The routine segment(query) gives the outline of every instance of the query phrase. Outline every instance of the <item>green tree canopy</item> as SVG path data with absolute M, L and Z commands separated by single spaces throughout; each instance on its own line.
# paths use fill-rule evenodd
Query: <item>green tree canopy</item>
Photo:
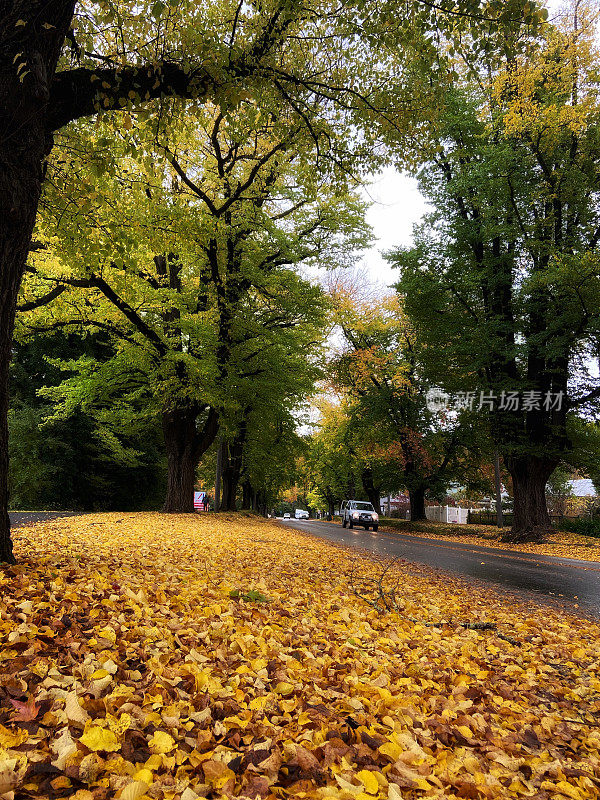
M 489 423 L 513 481 L 515 509 L 512 539 L 538 538 L 550 526 L 543 489 L 549 476 L 572 447 L 568 429 L 569 414 L 592 409 L 600 393 L 587 365 L 598 353 L 600 282 L 598 244 L 600 237 L 599 157 L 598 56 L 581 6 L 577 24 L 563 30 L 549 27 L 537 50 L 508 61 L 482 86 L 469 80 L 449 94 L 442 123 L 420 175 L 421 188 L 434 209 L 416 234 L 415 247 L 391 256 L 401 271 L 400 289 L 406 309 L 438 364 L 437 383 L 452 392 L 493 393 L 496 398 Z

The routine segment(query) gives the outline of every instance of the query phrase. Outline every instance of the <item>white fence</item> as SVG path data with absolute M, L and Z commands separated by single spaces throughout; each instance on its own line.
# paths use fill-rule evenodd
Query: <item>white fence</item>
M 424 509 L 428 520 L 447 523 L 467 524 L 469 509 L 447 506 L 429 506 Z

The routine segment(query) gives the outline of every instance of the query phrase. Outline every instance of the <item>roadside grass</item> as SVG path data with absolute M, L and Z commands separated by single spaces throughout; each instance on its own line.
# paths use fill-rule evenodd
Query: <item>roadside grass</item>
M 506 597 L 407 563 L 394 564 L 385 574 L 379 562 L 266 520 L 233 514 L 206 515 L 92 514 L 15 530 L 17 566 L 0 568 L 0 794 L 5 799 L 73 797 L 77 800 L 193 800 L 197 798 L 339 798 L 343 800 L 416 800 L 422 798 L 504 799 L 508 796 L 580 800 L 597 797 L 600 784 L 600 738 L 597 721 L 600 710 L 600 626 L 551 608 Z M 383 584 L 395 595 L 394 611 L 383 613 L 369 603 Z

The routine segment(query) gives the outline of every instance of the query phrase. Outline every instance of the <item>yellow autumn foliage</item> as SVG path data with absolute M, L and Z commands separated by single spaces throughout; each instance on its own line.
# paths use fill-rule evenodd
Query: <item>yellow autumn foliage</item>
M 380 614 L 353 595 L 348 574 L 373 575 L 373 561 L 270 522 L 242 515 L 102 514 L 58 520 L 15 532 L 18 565 L 0 571 L 0 640 L 4 659 L 0 664 L 0 777 L 4 791 L 33 798 L 193 800 L 198 797 L 335 798 L 342 800 L 419 800 L 423 798 L 503 800 L 508 797 L 596 798 L 600 781 L 599 693 L 600 631 L 598 625 L 531 602 L 512 601 L 408 563 L 396 566 L 405 614 Z M 498 630 L 468 630 L 454 623 L 427 628 L 425 622 L 443 619 L 495 622 Z M 517 644 L 499 638 L 496 632 L 506 632 Z

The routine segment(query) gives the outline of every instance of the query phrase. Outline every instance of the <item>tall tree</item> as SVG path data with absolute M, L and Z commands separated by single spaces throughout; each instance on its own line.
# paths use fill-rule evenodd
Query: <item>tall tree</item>
M 297 277 L 291 267 L 304 260 L 344 260 L 364 239 L 360 203 L 306 167 L 299 127 L 289 120 L 261 120 L 254 104 L 242 104 L 235 114 L 226 115 L 218 108 L 169 136 L 169 143 L 154 151 L 155 129 L 136 122 L 136 134 L 117 145 L 102 125 L 69 138 L 60 150 L 45 199 L 39 236 L 48 243 L 34 258 L 23 306 L 31 310 L 19 320 L 23 332 L 84 326 L 106 330 L 121 341 L 117 355 L 109 363 L 80 365 L 88 396 L 84 398 L 75 377 L 64 386 L 69 414 L 73 400 L 94 408 L 93 384 L 103 403 L 108 387 L 144 393 L 148 400 L 144 414 L 152 408 L 161 416 L 169 466 L 165 511 L 192 511 L 195 468 L 216 437 L 220 420 L 237 415 L 247 392 L 256 400 L 260 384 L 279 376 L 279 387 L 287 386 L 310 352 L 310 341 L 318 342 L 321 317 L 319 291 Z M 226 463 L 224 487 L 228 494 L 236 469 Z
M 342 402 L 327 402 L 322 399 L 319 405 L 319 418 L 308 441 L 308 451 L 304 458 L 304 471 L 310 481 L 311 489 L 318 492 L 328 510 L 328 514 L 333 516 L 335 509 L 343 500 L 354 497 L 358 481 L 359 463 L 355 451 L 349 448 L 349 436 L 351 432 L 350 419 Z
M 416 247 L 391 259 L 403 270 L 399 287 L 408 311 L 428 347 L 438 355 L 438 384 L 453 392 L 474 391 L 481 414 L 490 413 L 491 430 L 513 481 L 514 523 L 508 538 L 517 541 L 541 538 L 550 527 L 544 489 L 551 474 L 570 449 L 568 417 L 578 409 L 590 409 L 600 397 L 600 390 L 586 367 L 598 352 L 600 281 L 598 249 L 600 238 L 599 151 L 598 58 L 592 39 L 592 26 L 578 3 L 578 13 L 565 30 L 547 28 L 545 38 L 527 56 L 513 58 L 486 83 L 471 82 L 449 96 L 443 122 L 426 167 L 421 172 L 421 186 L 435 209 L 417 235 Z
M 62 359 L 85 354 L 96 359 L 111 358 L 112 350 L 107 334 L 88 335 L 84 338 L 58 331 L 48 337 L 39 337 L 25 344 L 15 343 L 11 373 L 11 406 L 9 417 L 11 440 L 10 484 L 12 508 L 42 509 L 127 510 L 160 508 L 166 471 L 160 424 L 154 419 L 140 417 L 124 427 L 121 419 L 116 430 L 110 416 L 94 416 L 77 409 L 67 418 L 53 418 L 54 406 L 42 390 L 60 383 L 65 377 L 59 365 Z
M 421 345 L 397 298 L 391 297 L 375 302 L 356 301 L 347 294 L 339 293 L 335 300 L 337 321 L 343 332 L 345 343 L 339 356 L 332 365 L 335 384 L 346 394 L 346 412 L 349 418 L 348 451 L 357 455 L 361 464 L 360 477 L 366 491 L 376 473 L 381 475 L 382 487 L 386 492 L 402 487 L 409 491 L 411 507 L 411 520 L 425 519 L 425 499 L 427 491 L 435 496 L 444 492 L 448 481 L 459 478 L 470 461 L 466 454 L 467 441 L 471 438 L 462 415 L 440 419 L 433 414 L 427 403 L 427 392 L 431 388 Z

